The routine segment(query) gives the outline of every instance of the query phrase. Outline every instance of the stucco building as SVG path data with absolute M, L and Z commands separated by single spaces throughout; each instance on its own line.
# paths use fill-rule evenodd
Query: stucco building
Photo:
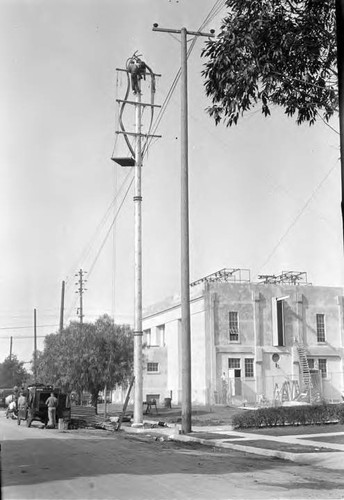
M 343 387 L 344 329 L 343 288 L 308 285 L 305 273 L 283 273 L 278 276 L 263 276 L 258 284 L 251 282 L 245 270 L 223 270 L 192 284 L 190 301 L 191 327 L 192 404 L 246 404 L 259 403 L 275 404 L 279 402 L 323 399 L 341 402 Z M 162 405 L 164 398 L 172 397 L 172 403 L 181 403 L 181 315 L 180 298 L 176 296 L 145 310 L 143 322 L 144 362 L 143 399 L 157 399 Z

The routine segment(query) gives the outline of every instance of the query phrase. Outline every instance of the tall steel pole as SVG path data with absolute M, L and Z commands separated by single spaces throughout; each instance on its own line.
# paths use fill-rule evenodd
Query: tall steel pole
M 134 426 L 142 425 L 143 421 L 143 391 L 142 368 L 142 266 L 142 195 L 141 180 L 142 170 L 141 123 L 142 114 L 141 109 L 141 87 L 139 82 L 139 90 L 136 94 L 135 117 L 135 135 L 136 139 L 135 146 L 135 157 L 134 198 L 134 236 L 135 240 L 134 249 L 134 270 L 135 274 L 134 281 L 134 365 L 135 389 L 134 412 Z
M 211 37 L 215 35 L 213 30 L 208 33 L 189 31 L 184 27 L 179 30 L 173 29 L 159 28 L 157 24 L 154 24 L 153 31 L 173 33 L 177 33 L 181 35 L 181 336 L 182 390 L 182 433 L 191 433 L 191 333 L 190 310 L 189 241 L 189 198 L 188 175 L 188 100 L 187 77 L 187 35 Z

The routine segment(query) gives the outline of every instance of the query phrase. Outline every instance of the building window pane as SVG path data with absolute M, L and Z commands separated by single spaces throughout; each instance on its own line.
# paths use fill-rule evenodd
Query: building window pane
M 316 322 L 317 338 L 317 342 L 325 342 L 325 315 L 323 314 L 316 314 Z
M 150 363 L 147 363 L 147 372 L 158 372 L 159 370 L 159 363 L 152 362 L 148 362 Z
M 321 371 L 322 377 L 325 378 L 327 377 L 327 360 L 325 359 L 319 359 L 318 362 L 319 371 Z
M 250 378 L 254 377 L 254 369 L 253 364 L 254 360 L 251 358 L 246 358 L 245 361 L 245 376 L 246 378 Z
M 238 341 L 239 339 L 239 334 L 238 317 L 238 313 L 234 311 L 230 311 L 229 314 L 229 340 L 232 341 Z
M 228 358 L 228 368 L 231 369 L 239 369 L 240 367 L 240 358 Z

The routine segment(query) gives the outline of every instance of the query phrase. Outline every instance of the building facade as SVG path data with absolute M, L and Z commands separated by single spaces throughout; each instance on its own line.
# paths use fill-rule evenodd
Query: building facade
M 191 359 L 192 403 L 201 405 L 224 404 L 275 404 L 293 401 L 313 401 L 318 400 L 341 401 L 343 389 L 344 331 L 343 289 L 339 287 L 326 287 L 303 284 L 202 281 L 191 288 L 190 304 L 191 324 Z M 162 404 L 165 398 L 171 398 L 174 404 L 181 403 L 181 310 L 179 297 L 174 297 L 145 310 L 143 322 L 144 362 L 143 399 L 156 399 Z

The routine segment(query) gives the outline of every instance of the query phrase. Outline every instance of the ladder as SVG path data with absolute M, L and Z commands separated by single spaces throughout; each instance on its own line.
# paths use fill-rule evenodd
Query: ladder
M 321 400 L 321 391 L 318 386 L 316 387 L 314 386 L 308 362 L 305 345 L 300 344 L 296 345 L 299 358 L 301 377 L 301 391 L 297 399 L 297 400 L 312 403 L 317 402 Z

